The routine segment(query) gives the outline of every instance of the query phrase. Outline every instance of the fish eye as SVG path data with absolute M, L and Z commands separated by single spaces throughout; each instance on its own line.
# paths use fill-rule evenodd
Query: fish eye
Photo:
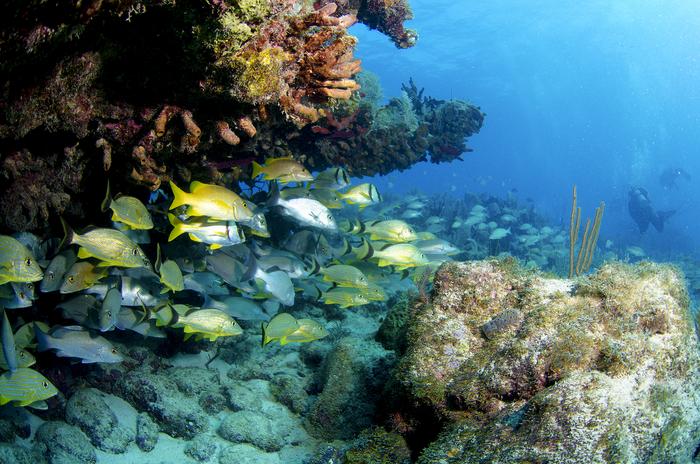
M 26 296 L 24 292 L 22 291 L 20 291 L 18 297 L 19 295 L 19 298 L 23 300 Z
M 26 286 L 29 290 L 32 290 L 34 286 L 33 285 L 32 283 L 27 283 Z
M 69 283 L 74 283 L 75 279 L 72 275 L 70 277 L 69 275 L 67 279 Z
M 115 355 L 117 354 L 117 350 L 116 348 L 112 348 L 111 350 L 112 354 L 116 354 Z
M 132 251 L 132 253 L 134 256 L 138 255 L 138 248 L 134 248 Z
M 27 266 L 31 266 L 32 262 L 31 258 L 27 258 L 25 261 L 25 263 Z
M 52 271 L 50 271 L 47 275 L 48 278 L 50 279 L 54 279 L 55 277 L 55 273 Z
M 42 384 L 42 385 L 44 388 L 48 388 L 49 386 L 48 382 L 47 381 L 43 381 Z
M 20 358 L 24 358 L 25 356 L 25 352 L 21 351 L 20 351 L 18 355 Z
M 110 317 L 112 316 L 112 312 L 111 311 L 107 311 L 107 316 Z

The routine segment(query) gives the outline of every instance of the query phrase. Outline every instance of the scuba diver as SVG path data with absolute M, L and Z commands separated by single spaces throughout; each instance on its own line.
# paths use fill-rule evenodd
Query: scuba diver
M 645 233 L 651 223 L 658 232 L 663 231 L 665 221 L 675 214 L 676 210 L 664 211 L 654 211 L 651 205 L 651 201 L 646 190 L 640 187 L 635 187 L 630 190 L 629 195 L 628 207 L 629 213 L 638 226 L 640 233 Z
M 660 184 L 667 190 L 673 189 L 677 189 L 679 187 L 676 183 L 678 179 L 683 179 L 686 181 L 690 182 L 691 178 L 690 174 L 681 168 L 668 168 L 663 171 L 659 178 Z

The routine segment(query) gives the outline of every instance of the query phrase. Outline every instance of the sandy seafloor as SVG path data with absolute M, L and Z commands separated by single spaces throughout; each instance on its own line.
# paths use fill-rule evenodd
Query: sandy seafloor
M 290 411 L 299 421 L 300 435 L 306 439 L 299 442 L 297 446 L 286 446 L 277 452 L 266 452 L 248 444 L 236 444 L 228 441 L 217 434 L 220 423 L 231 411 L 226 409 L 214 415 L 209 415 L 209 429 L 203 433 L 208 442 L 216 445 L 216 450 L 205 463 L 219 463 L 219 456 L 223 450 L 228 449 L 240 456 L 240 464 L 295 464 L 304 462 L 315 455 L 319 448 L 325 441 L 311 437 L 303 428 L 303 418 Z M 193 459 L 184 452 L 191 440 L 175 438 L 160 431 L 156 447 L 149 452 L 144 452 L 132 440 L 125 453 L 117 454 L 106 452 L 94 447 L 98 464 L 169 464 L 173 463 L 198 464 L 202 462 Z M 341 321 L 343 332 L 347 336 L 359 339 L 373 340 L 385 311 L 378 311 L 379 305 L 371 305 L 364 308 L 350 308 L 344 312 L 345 318 Z M 115 414 L 121 425 L 135 433 L 138 412 L 131 404 L 116 396 L 104 393 L 104 399 Z M 282 360 L 281 365 L 300 365 L 299 354 L 300 344 L 290 344 L 273 351 L 270 347 L 260 348 L 252 354 L 257 357 L 275 356 Z M 171 367 L 193 367 L 202 368 L 213 353 L 205 350 L 197 354 L 179 353 L 167 360 Z M 31 436 L 25 439 L 17 438 L 16 442 L 28 447 L 32 446 L 36 430 L 44 421 L 25 408 L 31 427 Z M 216 359 L 209 364 L 209 369 L 218 371 L 220 378 L 224 379 L 235 364 L 229 364 L 220 359 Z M 275 398 L 269 393 L 260 397 L 261 411 L 266 401 L 275 402 Z M 268 383 L 263 380 L 251 380 L 251 382 Z M 276 407 L 288 408 L 280 403 L 276 403 Z

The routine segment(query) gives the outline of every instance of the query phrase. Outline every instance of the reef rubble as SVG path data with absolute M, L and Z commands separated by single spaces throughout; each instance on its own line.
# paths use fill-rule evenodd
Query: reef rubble
M 406 326 L 408 341 L 405 353 L 399 361 L 386 396 L 385 414 L 394 429 L 404 435 L 417 453 L 420 449 L 419 463 L 528 462 L 591 463 L 626 462 L 694 462 L 700 440 L 700 349 L 683 277 L 675 267 L 644 262 L 634 265 L 610 262 L 588 276 L 572 280 L 557 279 L 521 269 L 512 259 L 446 263 L 438 270 L 430 300 L 415 300 Z

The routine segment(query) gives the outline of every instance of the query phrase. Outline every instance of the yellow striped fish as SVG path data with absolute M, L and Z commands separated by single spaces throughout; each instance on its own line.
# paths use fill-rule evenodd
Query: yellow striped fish
M 55 395 L 59 392 L 54 385 L 40 373 L 28 368 L 19 368 L 13 373 L 7 372 L 0 376 L 0 406 L 12 401 L 15 406 L 28 406 L 36 402 L 40 402 Z

